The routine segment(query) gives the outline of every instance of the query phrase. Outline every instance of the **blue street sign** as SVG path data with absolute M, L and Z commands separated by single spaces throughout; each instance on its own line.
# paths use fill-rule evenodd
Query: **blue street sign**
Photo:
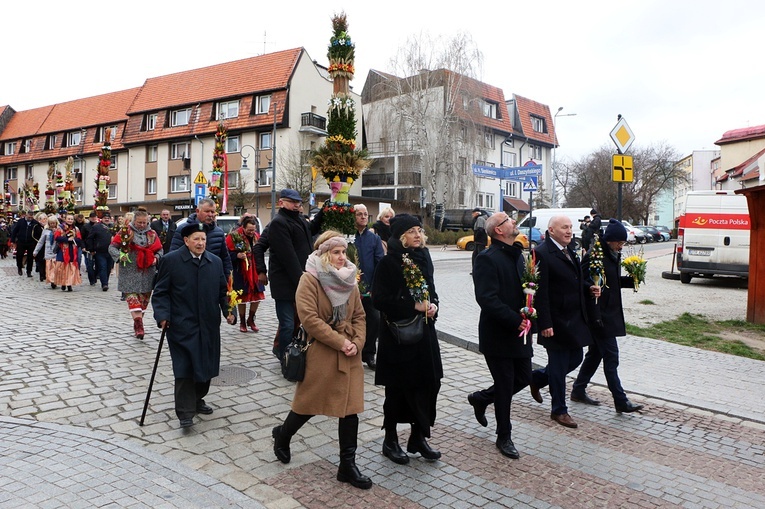
M 198 206 L 200 201 L 206 197 L 207 191 L 207 186 L 204 184 L 194 184 L 195 191 L 194 198 L 194 203 Z

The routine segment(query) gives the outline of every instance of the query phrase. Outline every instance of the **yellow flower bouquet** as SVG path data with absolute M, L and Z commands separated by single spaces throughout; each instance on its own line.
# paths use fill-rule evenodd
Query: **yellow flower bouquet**
M 647 261 L 643 258 L 641 249 L 641 252 L 637 254 L 629 256 L 622 261 L 622 265 L 628 274 L 632 277 L 634 285 L 634 292 L 637 292 L 639 287 L 640 283 L 645 283 Z

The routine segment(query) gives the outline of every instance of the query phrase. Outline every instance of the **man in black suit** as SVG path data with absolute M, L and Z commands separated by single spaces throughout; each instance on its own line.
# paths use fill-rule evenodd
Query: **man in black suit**
M 151 229 L 155 231 L 158 235 L 162 244 L 163 250 L 163 254 L 167 254 L 170 250 L 171 244 L 177 228 L 176 223 L 171 218 L 170 210 L 165 209 L 160 212 L 160 219 L 153 221 L 150 225 Z
M 481 309 L 479 324 L 479 351 L 484 355 L 494 383 L 490 388 L 468 395 L 468 401 L 473 407 L 476 418 L 483 427 L 488 425 L 484 412 L 489 404 L 494 404 L 497 424 L 497 447 L 503 455 L 515 459 L 520 457 L 511 438 L 511 428 L 510 413 L 512 396 L 527 386 L 531 378 L 531 358 L 533 354 L 531 335 L 526 339 L 518 334 L 530 324 L 519 313 L 525 302 L 521 279 L 524 267 L 521 244 L 514 242 L 519 233 L 515 222 L 503 212 L 497 212 L 486 220 L 485 228 L 492 241 L 491 246 L 476 257 L 473 275 L 476 299 Z
M 610 219 L 601 243 L 603 248 L 603 264 L 607 286 L 602 289 L 601 299 L 589 299 L 587 309 L 594 341 L 589 347 L 572 389 L 571 400 L 592 405 L 600 405 L 599 401 L 589 397 L 586 392 L 586 388 L 602 359 L 604 372 L 608 387 L 612 394 L 617 413 L 639 411 L 644 406 L 634 404 L 629 401 L 623 389 L 618 375 L 619 351 L 616 337 L 626 335 L 621 293 L 621 288 L 633 288 L 633 279 L 629 276 L 621 276 L 620 271 L 621 251 L 628 237 L 626 229 L 619 220 Z M 591 253 L 587 253 L 583 259 L 582 268 L 588 278 L 591 258 Z
M 570 219 L 565 216 L 554 216 L 549 222 L 547 238 L 535 248 L 540 274 L 539 288 L 534 302 L 538 315 L 538 343 L 546 348 L 549 363 L 543 368 L 533 371 L 530 386 L 532 397 L 541 404 L 542 399 L 539 389 L 549 385 L 552 403 L 551 419 L 566 427 L 575 428 L 579 425 L 569 415 L 566 403 L 566 375 L 572 371 L 581 363 L 583 356 L 583 347 L 593 343 L 587 323 L 585 293 L 588 289 L 593 297 L 600 297 L 600 288 L 594 284 L 590 286 L 583 276 L 577 255 L 569 246 L 573 236 L 573 227 Z

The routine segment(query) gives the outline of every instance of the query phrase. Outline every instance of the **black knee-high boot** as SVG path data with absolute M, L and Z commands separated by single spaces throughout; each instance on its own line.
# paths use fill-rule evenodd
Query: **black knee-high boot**
M 303 415 L 290 411 L 287 417 L 282 425 L 273 428 L 272 433 L 274 440 L 274 452 L 277 458 L 283 463 L 289 463 L 291 459 L 290 444 L 291 437 L 313 416 L 309 415 Z
M 407 464 L 409 461 L 409 457 L 401 448 L 398 439 L 396 427 L 396 423 L 388 423 L 384 423 L 385 434 L 385 438 L 383 442 L 382 451 L 383 455 L 398 464 Z
M 337 480 L 341 482 L 345 482 L 349 483 L 353 486 L 362 489 L 368 489 L 372 487 L 373 483 L 370 478 L 361 474 L 355 463 L 355 455 L 357 447 L 358 422 L 358 416 L 355 414 L 339 419 L 338 430 L 340 453 L 340 462 L 337 474 Z
M 410 453 L 420 453 L 423 458 L 433 461 L 438 460 L 441 456 L 440 452 L 431 448 L 427 442 L 421 429 L 417 424 L 413 423 L 412 426 L 412 431 L 407 446 L 407 451 Z

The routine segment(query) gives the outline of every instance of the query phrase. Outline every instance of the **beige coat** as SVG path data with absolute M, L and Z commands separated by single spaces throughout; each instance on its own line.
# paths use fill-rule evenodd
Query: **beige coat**
M 364 409 L 364 372 L 361 360 L 361 352 L 365 342 L 366 326 L 365 315 L 357 287 L 351 293 L 347 308 L 346 319 L 332 327 L 328 324 L 332 315 L 332 305 L 317 279 L 308 273 L 304 273 L 300 280 L 296 294 L 296 305 L 299 318 L 309 337 L 315 339 L 307 351 L 306 368 L 304 381 L 297 384 L 292 406 L 294 412 L 305 415 L 322 415 L 340 417 L 361 413 Z M 358 354 L 349 358 L 341 351 L 346 337 L 356 345 Z

